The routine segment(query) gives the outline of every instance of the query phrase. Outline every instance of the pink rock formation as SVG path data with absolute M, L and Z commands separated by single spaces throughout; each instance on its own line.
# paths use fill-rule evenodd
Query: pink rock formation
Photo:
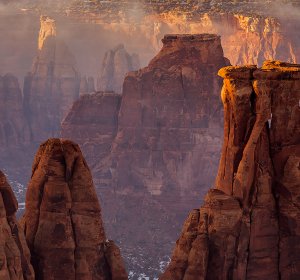
M 219 170 L 214 188 L 208 192 L 203 207 L 193 212 L 186 222 L 181 236 L 177 242 L 170 265 L 160 279 L 276 279 L 296 279 L 300 277 L 299 247 L 300 233 L 299 228 L 300 214 L 298 201 L 300 194 L 299 190 L 300 178 L 299 166 L 300 162 L 300 113 L 299 108 L 300 90 L 300 65 L 290 64 L 273 61 L 266 61 L 261 69 L 254 66 L 244 67 L 229 67 L 221 69 L 219 73 L 224 79 L 222 94 L 225 114 L 224 131 L 224 141 Z
M 129 55 L 124 46 L 122 44 L 111 50 L 106 53 L 103 62 L 102 68 L 98 82 L 98 91 L 113 91 L 120 94 L 122 93 L 123 82 L 126 75 L 129 72 L 137 70 L 140 68 L 139 56 L 136 54 Z
M 60 124 L 75 100 L 79 97 L 80 76 L 76 69 L 76 63 L 74 58 L 65 44 L 61 40 L 57 38 L 55 21 L 49 17 L 41 16 L 41 25 L 38 43 L 38 54 L 34 62 L 32 70 L 25 78 L 24 87 L 24 100 L 31 127 L 33 141 L 38 143 L 45 140 L 49 137 L 58 135 Z
M 27 188 L 25 214 L 23 218 L 26 239 L 32 255 L 32 261 L 36 274 L 37 279 L 90 279 L 119 280 L 128 279 L 119 250 L 112 241 L 107 242 L 101 217 L 101 210 L 88 166 L 77 145 L 67 140 L 51 139 L 40 146 L 35 158 L 32 169 L 32 176 Z
M 16 219 L 15 215 L 18 208 L 18 203 L 10 186 L 6 179 L 5 175 L 0 171 L 0 247 L 0 278 L 4 280 L 34 280 L 35 278 L 33 269 L 30 262 L 30 253 L 26 243 L 25 236 Z

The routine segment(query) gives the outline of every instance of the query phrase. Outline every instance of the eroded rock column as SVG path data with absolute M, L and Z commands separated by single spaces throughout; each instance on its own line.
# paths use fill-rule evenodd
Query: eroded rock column
M 190 224 L 189 219 L 177 244 L 170 266 L 160 279 L 296 279 L 300 278 L 299 228 L 300 224 L 298 198 L 300 194 L 300 178 L 299 163 L 300 143 L 299 139 L 300 123 L 299 105 L 300 93 L 300 66 L 272 61 L 266 61 L 262 68 L 250 67 L 229 67 L 221 69 L 219 73 L 224 79 L 222 96 L 225 112 L 225 131 L 223 149 L 215 189 L 210 190 L 200 211 L 198 228 L 192 246 L 185 236 Z M 185 244 L 183 249 L 188 250 L 180 276 L 176 272 L 176 261 L 178 257 L 178 249 L 179 244 Z M 202 242 L 200 247 L 197 240 L 201 237 Z
M 38 279 L 127 279 L 125 268 L 119 252 L 116 248 L 112 250 L 108 249 L 115 246 L 112 242 L 107 243 L 101 216 L 101 210 L 95 190 L 90 172 L 78 146 L 67 140 L 51 139 L 42 144 L 36 155 L 33 165 L 32 177 L 29 183 L 26 198 L 26 208 L 24 217 L 25 233 L 28 244 L 32 254 L 32 262 L 37 275 Z

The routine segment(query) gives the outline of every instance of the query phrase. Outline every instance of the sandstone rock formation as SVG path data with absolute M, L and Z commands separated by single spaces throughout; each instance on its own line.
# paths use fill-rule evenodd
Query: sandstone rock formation
M 62 123 L 62 137 L 69 139 L 74 139 L 80 146 L 83 152 L 87 157 L 89 164 L 92 168 L 95 179 L 96 186 L 100 185 L 111 186 L 112 178 L 110 170 L 112 163 L 111 153 L 112 145 L 118 129 L 118 117 L 121 101 L 121 95 L 111 92 L 99 92 L 95 93 L 82 95 L 79 100 L 75 102 L 71 110 Z
M 164 46 L 158 55 L 150 62 L 149 66 L 139 71 L 128 74 L 124 82 L 123 95 L 119 116 L 119 128 L 114 145 L 113 153 L 117 157 L 116 172 L 116 187 L 121 189 L 125 186 L 133 190 L 137 188 L 150 193 L 155 196 L 166 197 L 171 189 L 174 196 L 176 192 L 179 197 L 195 196 L 200 182 L 204 185 L 210 182 L 209 173 L 217 162 L 221 136 L 222 108 L 219 99 L 220 81 L 216 75 L 218 69 L 229 62 L 224 58 L 219 36 L 204 34 L 201 35 L 166 35 L 163 40 Z M 196 165 L 203 164 L 200 172 Z
M 23 95 L 26 112 L 29 119 L 32 133 L 32 140 L 39 143 L 50 137 L 58 135 L 60 124 L 63 118 L 67 113 L 74 101 L 79 97 L 80 77 L 76 69 L 76 63 L 74 58 L 67 46 L 61 40 L 57 38 L 56 24 L 54 20 L 45 16 L 41 16 L 41 25 L 38 42 L 38 54 L 34 61 L 32 70 L 25 78 Z
M 0 140 L 0 150 L 2 151 L 19 146 L 24 146 L 30 142 L 30 131 L 29 126 L 24 114 L 23 105 L 22 95 L 17 78 L 10 74 L 6 74 L 5 76 L 0 76 Z
M 122 93 L 123 82 L 126 75 L 129 72 L 137 70 L 140 68 L 140 64 L 138 55 L 134 54 L 130 55 L 125 49 L 124 45 L 121 44 L 106 53 L 103 61 L 102 68 L 98 82 L 98 91 L 113 91 L 120 94 Z
M 24 234 L 17 221 L 15 215 L 18 208 L 18 203 L 11 188 L 6 179 L 5 175 L 0 171 L 0 247 L 0 278 L 3 280 L 34 280 L 35 278 L 33 269 L 30 260 L 30 253 L 25 238 Z
M 133 254 L 147 258 L 146 270 L 157 265 L 159 259 L 168 255 L 172 246 L 171 242 L 191 205 L 198 206 L 198 196 L 204 193 L 213 181 L 212 171 L 217 172 L 222 136 L 222 106 L 219 94 L 221 87 L 221 80 L 217 76 L 218 69 L 229 64 L 228 60 L 224 58 L 219 36 L 204 34 L 202 35 L 166 35 L 163 41 L 164 45 L 161 51 L 150 63 L 148 67 L 128 74 L 125 79 L 122 98 L 114 94 L 105 94 L 99 93 L 81 98 L 74 106 L 62 125 L 62 136 L 72 139 L 80 144 L 92 169 L 98 192 L 103 200 L 102 204 L 105 215 L 108 232 L 121 242 L 129 257 Z
M 40 146 L 35 158 L 32 169 L 32 176 L 28 186 L 26 197 L 26 209 L 23 219 L 26 239 L 32 255 L 32 263 L 35 270 L 37 279 L 108 279 L 128 279 L 119 250 L 112 241 L 107 241 L 101 217 L 101 210 L 95 190 L 91 174 L 78 146 L 69 140 L 51 139 Z
M 290 64 L 267 60 L 260 69 L 254 66 L 242 67 L 229 67 L 221 69 L 219 73 L 224 79 L 222 94 L 225 114 L 223 150 L 215 187 L 208 192 L 203 206 L 191 213 L 176 244 L 171 263 L 160 279 L 276 279 L 296 279 L 300 278 L 299 228 L 300 214 L 299 201 L 300 173 L 299 169 L 300 159 L 300 65 Z
M 286 19 L 277 18 L 273 16 L 260 16 L 255 14 L 223 12 L 199 14 L 191 19 L 178 15 L 176 16 L 171 12 L 164 15 L 158 19 L 152 18 L 147 20 L 152 21 L 145 24 L 146 28 L 153 29 L 149 32 L 144 32 L 152 37 L 152 44 L 156 49 L 160 47 L 159 41 L 165 32 L 174 33 L 213 33 L 221 35 L 224 52 L 225 56 L 229 59 L 232 65 L 257 64 L 261 65 L 264 60 L 269 60 L 274 59 L 297 63 L 300 59 L 298 32 L 294 27 L 298 24 L 298 20 Z

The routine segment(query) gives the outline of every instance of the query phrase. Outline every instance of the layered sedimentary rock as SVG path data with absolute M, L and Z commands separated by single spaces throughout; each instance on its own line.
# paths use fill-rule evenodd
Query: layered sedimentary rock
M 32 257 L 32 262 L 37 279 L 128 279 L 119 250 L 112 241 L 107 241 L 103 226 L 101 215 L 101 210 L 95 190 L 91 174 L 86 162 L 81 153 L 79 146 L 68 140 L 51 139 L 40 146 L 35 158 L 32 169 L 32 176 L 28 186 L 26 197 L 26 210 L 23 218 L 25 235 Z
M 164 198 L 169 195 L 171 189 L 173 195 L 177 195 L 180 202 L 180 197 L 193 197 L 199 190 L 199 184 L 206 185 L 211 182 L 209 176 L 210 170 L 215 168 L 217 162 L 221 136 L 222 110 L 218 92 L 220 88 L 220 81 L 216 75 L 218 69 L 229 62 L 224 58 L 219 36 L 203 33 L 202 35 L 166 35 L 163 41 L 164 46 L 157 56 L 150 62 L 149 66 L 139 71 L 128 74 L 124 82 L 123 95 L 119 116 L 118 132 L 114 144 L 113 152 L 116 159 L 116 187 L 121 189 L 125 186 L 133 191 L 135 189 L 148 192 L 155 196 Z M 198 164 L 202 164 L 201 173 L 197 167 Z
M 113 91 L 120 94 L 122 93 L 123 82 L 126 75 L 129 72 L 137 70 L 140 68 L 140 64 L 138 55 L 134 54 L 130 55 L 126 50 L 123 44 L 121 44 L 106 53 L 103 61 L 102 68 L 98 82 L 98 91 Z
M 80 76 L 76 69 L 76 62 L 72 54 L 64 42 L 57 38 L 56 24 L 54 20 L 45 16 L 41 16 L 41 25 L 38 42 L 38 53 L 33 64 L 31 72 L 25 77 L 24 88 L 24 102 L 27 116 L 29 118 L 33 141 L 38 143 L 45 140 L 50 137 L 58 135 L 61 121 L 65 116 L 73 103 L 79 96 L 80 80 Z
M 201 35 L 166 35 L 163 41 L 164 46 L 158 55 L 150 62 L 149 66 L 138 71 L 129 73 L 125 79 L 122 98 L 114 94 L 99 93 L 81 98 L 74 106 L 63 124 L 62 135 L 80 143 L 93 172 L 97 189 L 101 197 L 108 231 L 117 239 L 122 241 L 122 245 L 130 257 L 147 258 L 144 269 L 149 270 L 158 265 L 158 260 L 170 254 L 172 235 L 174 237 L 191 205 L 198 206 L 198 196 L 204 193 L 213 181 L 212 171 L 217 172 L 222 136 L 222 105 L 219 95 L 221 80 L 217 76 L 218 69 L 228 64 L 228 60 L 224 58 L 219 36 L 207 34 Z
M 172 33 L 202 33 L 206 32 L 220 34 L 222 38 L 222 43 L 225 55 L 230 61 L 232 65 L 257 64 L 261 65 L 264 60 L 276 59 L 296 63 L 300 60 L 299 39 L 298 31 L 294 28 L 298 23 L 298 19 L 290 18 L 289 19 L 271 16 L 259 16 L 254 14 L 240 13 L 207 13 L 195 15 L 191 20 L 183 16 L 175 15 L 170 11 L 157 19 L 152 18 L 147 20 L 152 21 L 152 29 L 149 33 L 145 33 L 152 37 L 152 42 L 154 47 L 158 48 L 160 39 L 166 31 Z M 145 28 L 150 28 L 150 23 L 147 24 Z
M 15 213 L 16 214 L 18 207 L 18 203 L 10 186 L 6 179 L 5 175 L 0 171 L 0 247 L 0 278 L 4 280 L 35 280 L 34 271 L 30 262 L 30 254 L 23 231 L 16 219 Z
M 300 278 L 299 228 L 300 214 L 299 201 L 300 173 L 299 169 L 300 159 L 300 65 L 290 64 L 272 61 L 266 61 L 261 69 L 254 66 L 242 67 L 229 67 L 221 69 L 219 73 L 224 79 L 222 94 L 225 114 L 223 149 L 215 185 L 207 194 L 204 205 L 190 214 L 174 251 L 171 263 L 161 279 L 296 279 Z
M 6 74 L 5 76 L 0 76 L 0 118 L 0 150 L 6 150 L 10 148 L 14 148 L 17 146 L 23 146 L 27 145 L 30 141 L 30 131 L 29 126 L 24 114 L 22 94 L 20 88 L 17 78 L 10 74 Z

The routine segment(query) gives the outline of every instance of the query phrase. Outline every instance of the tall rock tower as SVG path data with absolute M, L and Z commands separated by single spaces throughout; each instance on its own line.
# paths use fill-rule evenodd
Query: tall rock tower
M 127 73 L 133 71 L 138 70 L 140 67 L 139 55 L 135 54 L 130 55 L 126 50 L 122 43 L 113 49 L 106 52 L 103 62 L 101 71 L 100 75 L 98 79 L 98 91 L 113 91 L 121 95 L 124 79 Z
M 32 257 L 32 262 L 36 275 L 36 279 L 55 279 L 59 280 L 76 279 L 124 280 L 128 279 L 124 264 L 118 248 L 113 241 L 107 241 L 101 216 L 101 210 L 89 168 L 77 144 L 67 140 L 51 139 L 41 145 L 34 160 L 31 179 L 29 183 L 26 198 L 26 210 L 23 218 L 25 235 Z
M 117 239 L 122 241 L 122 245 L 129 255 L 138 257 L 145 272 L 152 267 L 157 267 L 160 260 L 169 254 L 173 245 L 171 240 L 177 236 L 182 223 L 191 206 L 197 207 L 199 200 L 213 182 L 217 169 L 222 143 L 223 128 L 222 124 L 223 116 L 222 103 L 219 94 L 223 81 L 216 75 L 219 69 L 230 63 L 224 56 L 219 36 L 211 34 L 199 34 L 197 35 L 166 35 L 163 41 L 163 48 L 148 66 L 138 71 L 127 74 L 123 88 L 123 95 L 118 98 L 114 93 L 100 93 L 82 98 L 77 102 L 63 124 L 62 136 L 80 143 L 94 174 L 97 189 L 103 200 L 102 204 L 106 219 L 107 230 Z M 106 118 L 100 115 L 107 111 Z M 91 125 L 87 125 L 87 119 Z
M 67 113 L 73 103 L 79 96 L 80 80 L 80 76 L 76 69 L 76 62 L 74 57 L 64 42 L 57 37 L 56 21 L 46 16 L 41 16 L 40 20 L 41 26 L 38 41 L 38 52 L 33 64 L 31 72 L 25 77 L 24 88 L 24 101 L 26 112 L 30 122 L 32 137 L 33 142 L 40 142 L 54 136 L 58 135 L 61 121 Z
M 267 60 L 259 70 L 255 66 L 241 67 L 229 67 L 221 69 L 219 73 L 224 79 L 222 94 L 225 114 L 224 129 L 224 143 L 215 187 L 209 191 L 202 207 L 193 211 L 188 218 L 175 248 L 171 263 L 161 279 L 165 280 L 200 279 L 206 280 L 241 279 L 300 279 L 300 167 L 300 65 L 290 64 Z

